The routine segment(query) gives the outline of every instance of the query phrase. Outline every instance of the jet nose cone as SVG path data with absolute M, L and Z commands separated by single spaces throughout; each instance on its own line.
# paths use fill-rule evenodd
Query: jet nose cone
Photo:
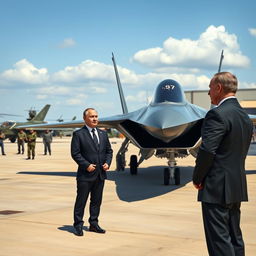
M 142 116 L 139 117 L 139 121 L 146 126 L 155 127 L 155 128 L 164 129 L 181 125 L 182 124 L 187 123 L 186 113 L 186 109 L 184 105 L 180 105 L 168 103 L 164 104 L 162 104 L 155 106 L 151 106 L 144 112 Z
M 149 107 L 141 118 L 141 122 L 147 131 L 153 136 L 167 143 L 179 136 L 185 131 L 188 126 L 189 121 L 186 115 L 186 108 L 184 104 L 177 104 L 168 103 L 164 104 Z
M 148 132 L 149 133 L 156 138 L 157 138 L 167 143 L 171 141 L 179 136 L 183 133 L 184 133 L 188 126 L 188 124 L 184 124 L 178 126 L 166 128 L 164 129 L 147 126 L 145 126 L 145 128 Z

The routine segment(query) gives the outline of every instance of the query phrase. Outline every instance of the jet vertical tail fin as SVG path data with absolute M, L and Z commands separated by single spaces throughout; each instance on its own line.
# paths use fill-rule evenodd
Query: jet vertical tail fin
M 46 115 L 50 107 L 50 105 L 48 104 L 46 105 L 45 105 L 43 109 L 30 121 L 44 121 Z
M 115 60 L 114 55 L 112 52 L 112 59 L 114 67 L 116 78 L 117 83 L 119 92 L 120 99 L 123 112 L 123 114 L 127 114 L 128 112 L 128 110 L 124 96 L 122 87 L 119 76 Z
M 224 53 L 223 55 L 224 51 L 225 50 L 222 50 L 219 63 L 218 72 L 218 73 L 221 72 L 222 62 L 224 58 Z M 217 106 L 212 104 L 211 105 L 210 109 L 214 108 L 215 107 Z
M 218 73 L 222 71 L 221 70 L 222 62 L 224 58 L 224 53 L 223 55 L 224 50 L 223 49 L 221 53 L 220 60 L 218 69 Z

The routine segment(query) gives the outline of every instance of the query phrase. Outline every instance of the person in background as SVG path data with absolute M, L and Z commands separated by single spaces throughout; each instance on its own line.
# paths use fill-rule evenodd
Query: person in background
M 36 140 L 37 136 L 35 131 L 32 128 L 31 130 L 30 128 L 29 133 L 27 136 L 27 147 L 28 151 L 27 160 L 31 159 L 31 154 L 32 156 L 33 161 L 35 157 L 35 152 Z
M 0 144 L 2 155 L 6 155 L 4 149 L 4 143 L 5 135 L 1 130 L 0 132 Z
M 43 138 L 44 150 L 44 155 L 47 155 L 47 150 L 50 156 L 51 154 L 51 149 L 52 137 L 52 133 L 48 130 L 46 130 L 42 137 Z
M 18 153 L 16 154 L 22 154 L 20 153 L 24 154 L 24 145 L 27 137 L 25 132 L 22 129 L 18 131 L 17 137 Z
M 193 175 L 193 182 L 195 187 L 199 190 L 198 195 L 198 200 L 201 201 L 204 226 L 208 251 L 210 256 L 245 256 L 244 243 L 240 226 L 240 207 L 242 201 L 248 201 L 246 176 L 245 171 L 245 161 L 251 140 L 253 127 L 252 122 L 246 112 L 240 105 L 235 95 L 237 90 L 237 78 L 232 74 L 228 72 L 221 72 L 214 75 L 210 82 L 209 89 L 209 95 L 211 99 L 211 103 L 218 106 L 209 111 L 206 115 L 202 127 L 202 143 L 199 149 Z

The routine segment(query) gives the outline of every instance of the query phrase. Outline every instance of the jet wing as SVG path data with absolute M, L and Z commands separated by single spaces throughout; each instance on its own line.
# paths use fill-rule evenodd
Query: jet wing
M 114 128 L 126 136 L 130 141 L 141 149 L 178 148 L 185 148 L 189 149 L 195 147 L 200 139 L 201 135 L 201 128 L 203 120 L 207 112 L 207 110 L 187 102 L 184 104 L 174 104 L 170 103 L 156 104 L 151 104 L 136 111 L 125 114 L 111 116 L 99 119 L 99 127 L 110 128 Z M 84 120 L 78 120 L 76 121 L 62 122 L 33 125 L 25 125 L 16 127 L 25 129 L 32 128 L 37 130 L 40 129 L 53 129 L 80 128 L 84 126 Z M 256 115 L 250 115 L 250 117 L 255 124 L 256 119 Z
M 37 130 L 54 129 L 52 130 L 67 128 L 80 128 L 84 126 L 85 124 L 84 120 L 75 120 L 73 121 L 62 122 L 50 123 L 46 123 L 30 125 L 24 125 L 16 126 L 17 129 L 27 129 L 34 128 L 32 129 Z M 110 128 L 117 128 L 119 123 L 130 118 L 131 114 L 126 114 L 128 115 L 118 115 L 105 118 L 100 118 L 99 121 L 99 127 Z
M 27 129 L 32 128 L 36 130 L 43 129 L 54 129 L 59 128 L 57 129 L 68 128 L 79 128 L 84 126 L 84 121 L 82 120 L 79 120 L 75 121 L 64 122 L 50 123 L 46 123 L 31 125 L 24 125 L 16 126 L 17 129 Z

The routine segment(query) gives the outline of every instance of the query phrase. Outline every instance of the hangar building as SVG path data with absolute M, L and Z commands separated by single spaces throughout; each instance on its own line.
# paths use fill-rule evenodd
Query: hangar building
M 252 114 L 256 115 L 256 88 L 251 88 L 249 89 L 239 89 L 236 94 L 236 96 L 242 107 L 244 107 L 248 113 L 248 114 Z M 210 99 L 208 95 L 208 90 L 193 90 L 191 91 L 185 91 L 185 94 L 188 101 L 192 103 L 202 107 L 206 109 L 210 109 Z

